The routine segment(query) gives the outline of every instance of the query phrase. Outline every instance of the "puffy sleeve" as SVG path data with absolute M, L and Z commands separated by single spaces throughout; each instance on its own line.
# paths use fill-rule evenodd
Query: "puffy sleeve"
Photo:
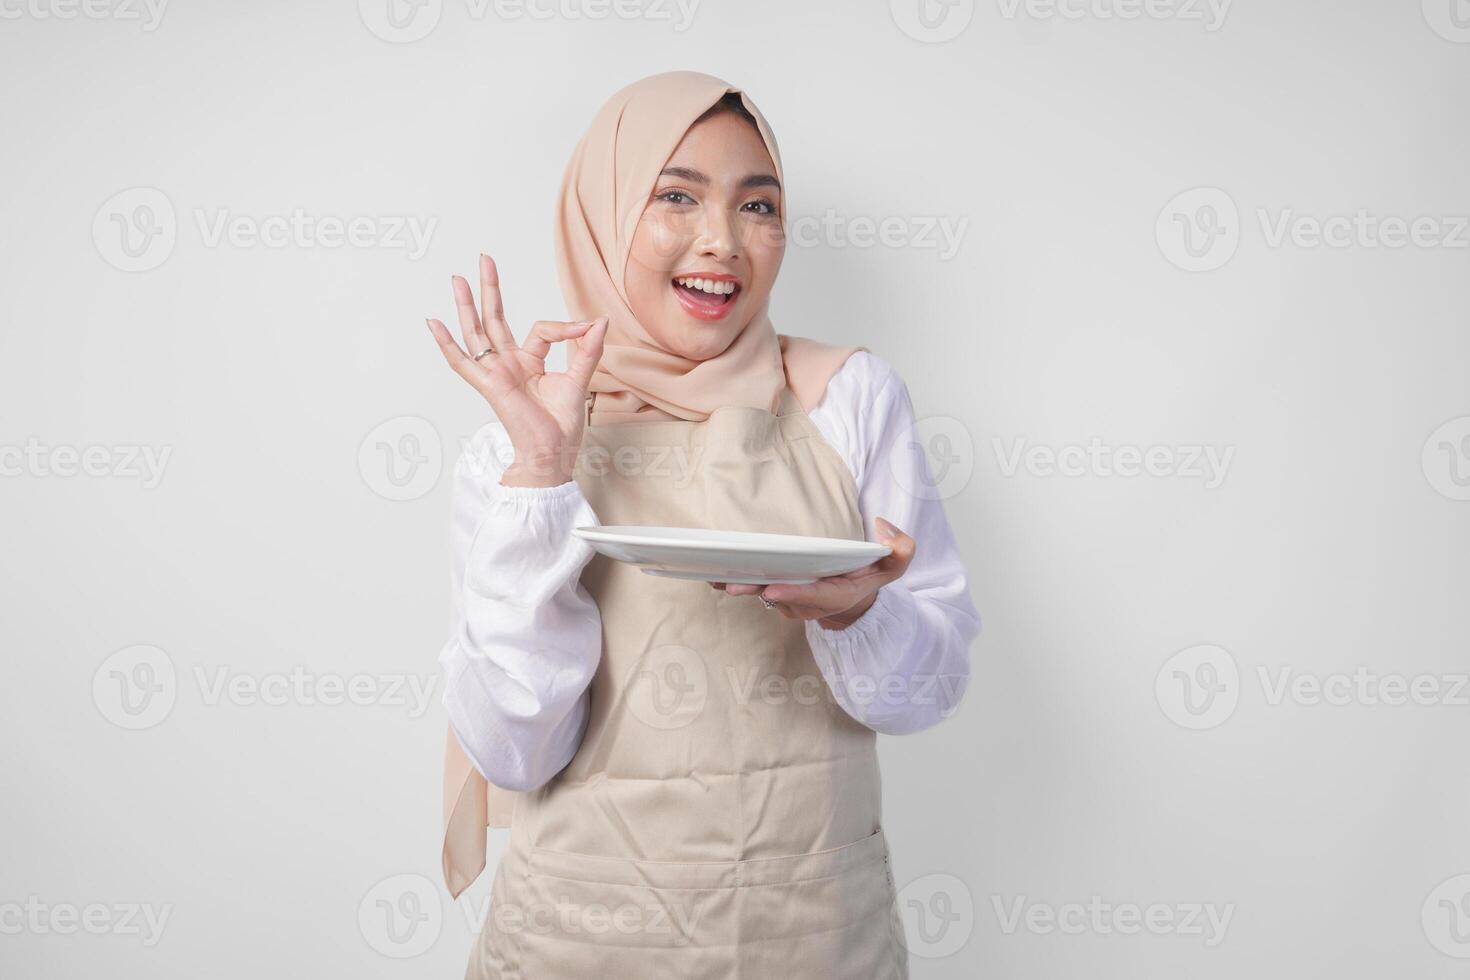
M 443 701 L 452 729 L 469 759 L 491 784 L 518 792 L 543 786 L 573 758 L 582 737 L 588 710 L 588 689 L 601 655 L 601 621 L 595 602 L 578 580 L 593 551 L 570 533 L 574 527 L 599 523 L 575 481 L 549 488 L 504 487 L 498 481 L 513 455 L 503 424 L 492 422 L 475 434 L 456 464 L 453 490 L 451 631 L 439 658 L 444 682 Z
M 858 351 L 847 359 L 809 416 L 854 472 L 865 531 L 870 541 L 875 538 L 874 517 L 883 517 L 916 540 L 915 556 L 903 577 L 882 587 L 871 607 L 848 628 L 828 630 L 809 619 L 804 627 L 815 658 L 838 703 L 857 721 L 884 734 L 908 734 L 932 727 L 957 708 L 970 677 L 970 646 L 980 630 L 980 619 L 969 594 L 967 573 L 939 496 L 922 490 L 934 486 L 924 452 L 914 442 L 914 411 L 907 387 L 892 368 L 870 352 Z

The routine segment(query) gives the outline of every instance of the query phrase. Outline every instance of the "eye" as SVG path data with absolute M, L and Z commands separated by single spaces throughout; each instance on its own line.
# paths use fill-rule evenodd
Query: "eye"
M 678 204 L 693 203 L 693 199 L 689 195 L 682 191 L 678 190 L 668 190 L 655 195 L 655 199 L 665 201 L 672 204 Z
M 756 213 L 762 215 L 776 215 L 776 208 L 774 203 L 766 199 L 759 199 L 748 202 L 743 206 L 747 209 L 753 209 L 751 213 Z

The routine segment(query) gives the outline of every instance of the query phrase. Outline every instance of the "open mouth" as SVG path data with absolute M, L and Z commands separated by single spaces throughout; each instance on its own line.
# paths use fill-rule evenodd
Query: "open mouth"
M 671 285 L 684 309 L 697 318 L 708 320 L 718 320 L 724 317 L 733 306 L 742 286 L 733 276 L 719 275 L 715 276 L 683 276 L 672 279 Z

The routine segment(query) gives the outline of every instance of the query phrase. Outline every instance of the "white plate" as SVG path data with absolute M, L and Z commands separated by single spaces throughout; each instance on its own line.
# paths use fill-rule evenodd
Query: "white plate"
M 889 546 L 862 541 L 780 534 L 689 528 L 685 527 L 623 526 L 577 527 L 573 533 L 604 555 L 640 566 L 645 573 L 673 578 L 745 584 L 807 584 L 819 578 L 843 574 L 869 564 L 891 553 Z

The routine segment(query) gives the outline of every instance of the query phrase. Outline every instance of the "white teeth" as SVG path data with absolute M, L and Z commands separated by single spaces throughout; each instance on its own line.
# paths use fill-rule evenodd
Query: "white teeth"
M 677 278 L 676 282 L 681 285 L 715 295 L 728 295 L 735 291 L 736 286 L 735 282 L 709 280 L 701 278 Z

